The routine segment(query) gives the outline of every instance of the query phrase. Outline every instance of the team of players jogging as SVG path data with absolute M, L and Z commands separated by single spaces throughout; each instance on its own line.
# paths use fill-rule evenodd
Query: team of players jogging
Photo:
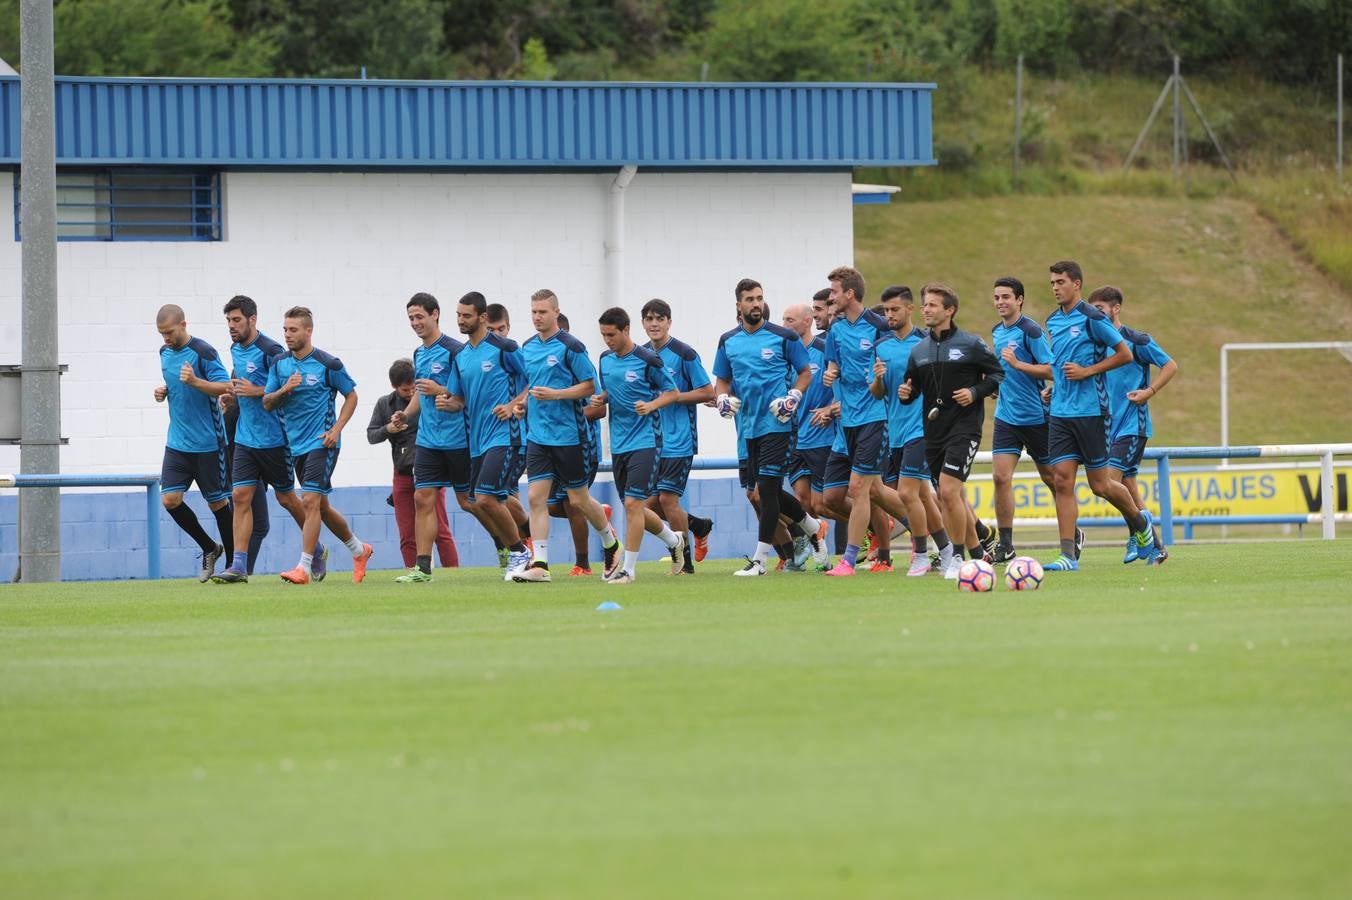
M 1177 373 L 1177 365 L 1149 335 L 1121 324 L 1122 291 L 1105 285 L 1082 298 L 1083 272 L 1072 260 L 1049 267 L 1056 307 L 1041 325 L 1023 313 L 1025 286 L 1013 276 L 995 279 L 991 296 L 998 319 L 987 340 L 958 326 L 959 297 L 948 285 L 925 283 L 916 296 L 908 286 L 888 286 L 870 308 L 863 276 L 851 267 L 837 267 L 812 299 L 783 309 L 781 325 L 771 323 L 763 286 L 747 278 L 734 286 L 737 325 L 720 337 L 709 371 L 694 348 L 671 335 L 672 309 L 657 299 L 641 308 L 642 345 L 624 308 L 608 308 L 597 322 L 606 348 L 596 361 L 568 330 L 555 293 L 540 289 L 529 298 L 533 335 L 519 345 L 506 335 L 505 311 L 476 291 L 463 295 L 454 310 L 458 339 L 443 332 L 441 303 L 429 293 L 413 294 L 405 309 L 415 337 L 412 400 L 387 423 L 392 434 L 416 422 L 414 461 L 416 562 L 397 582 L 430 582 L 445 488 L 502 549 L 509 583 L 550 582 L 550 516 L 569 518 L 579 563 L 570 574 L 590 575 L 585 546 L 591 530 L 600 538 L 607 584 L 635 583 L 643 533 L 657 536 L 670 554 L 670 575 L 690 574 L 706 555 L 713 522 L 681 506 L 698 445 L 696 406 L 710 405 L 736 426 L 741 484 L 758 517 L 757 543 L 734 576 L 760 577 L 777 568 L 841 577 L 892 570 L 891 538 L 898 523 L 910 534 L 909 576 L 956 576 L 965 557 L 999 563 L 1015 558 L 1013 473 L 1026 453 L 1054 496 L 1061 551 L 1047 571 L 1077 571 L 1082 543 L 1075 486 L 1080 466 L 1092 492 L 1119 510 L 1128 529 L 1124 562 L 1162 563 L 1167 557 L 1135 480 L 1151 429 L 1149 403 Z M 164 507 L 202 550 L 201 582 L 245 583 L 258 553 L 257 521 L 269 485 L 302 533 L 301 559 L 280 578 L 301 585 L 324 579 L 330 550 L 320 542 L 322 526 L 353 555 L 352 580 L 362 582 L 372 553 L 329 499 L 343 431 L 358 405 L 355 382 L 340 360 L 312 345 L 313 314 L 303 306 L 284 312 L 281 343 L 259 332 L 254 300 L 236 295 L 223 308 L 232 343 L 230 372 L 210 344 L 189 334 L 182 308 L 168 304 L 157 315 L 164 383 L 154 394 L 171 412 L 162 475 Z M 987 398 L 995 398 L 992 452 L 996 529 L 979 521 L 964 488 L 981 442 Z M 624 534 L 593 495 L 604 419 L 608 422 L 615 492 L 624 506 Z M 211 538 L 182 499 L 194 481 L 215 517 L 220 541 Z M 825 547 L 829 520 L 844 534 L 843 550 L 833 565 Z M 517 494 L 523 473 L 528 483 L 524 507 Z M 226 429 L 227 413 L 238 417 L 232 436 Z

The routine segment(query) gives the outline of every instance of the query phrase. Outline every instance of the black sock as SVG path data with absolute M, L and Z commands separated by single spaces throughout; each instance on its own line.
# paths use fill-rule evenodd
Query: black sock
M 425 574 L 431 574 L 431 561 L 432 557 L 429 553 L 428 555 L 417 555 L 415 562 L 416 567 Z
M 953 543 L 953 554 L 955 559 L 960 560 L 965 559 L 965 552 L 963 547 Z
M 713 526 L 713 520 L 707 518 L 703 518 L 693 515 L 688 515 L 690 531 L 696 538 L 703 538 L 707 537 Z
M 684 544 L 683 550 L 683 554 L 685 566 L 688 568 L 693 566 L 693 555 L 692 542 L 687 540 Z
M 530 523 L 528 519 L 525 523 L 518 523 L 518 532 L 523 541 L 531 538 Z
M 891 560 L 891 553 L 890 546 L 885 543 L 878 545 L 876 557 L 877 561 L 890 564 Z
M 506 547 L 497 536 L 493 536 L 493 541 L 495 546 L 495 550 L 501 551 Z
M 833 542 L 834 554 L 838 556 L 844 554 L 848 541 L 847 529 L 843 523 L 836 522 L 833 528 Z
M 233 543 L 233 510 L 231 502 L 227 503 L 213 512 L 221 539 L 220 543 L 224 549 L 224 555 L 226 559 L 233 559 L 234 548 Z
M 991 533 L 990 528 L 978 518 L 975 523 L 975 528 L 979 540 L 983 542 L 987 540 Z
M 579 549 L 575 555 L 575 565 L 579 568 L 586 570 L 590 569 L 589 557 L 587 549 Z
M 1078 559 L 1078 554 L 1076 550 L 1074 539 L 1064 540 L 1060 540 L 1061 554 L 1071 559 Z
M 950 540 L 944 528 L 940 528 L 931 532 L 931 537 L 935 540 L 936 549 L 941 551 L 950 544 Z
M 1137 511 L 1134 515 L 1133 519 L 1128 521 L 1133 531 L 1133 534 L 1145 531 L 1149 528 L 1149 520 L 1141 512 Z
M 775 532 L 779 524 L 779 516 L 781 508 L 782 478 L 761 475 L 757 481 L 760 499 L 760 508 L 758 520 L 758 541 L 773 545 Z
M 190 507 L 185 503 L 181 503 L 168 511 L 171 517 L 188 536 L 198 543 L 200 549 L 205 553 L 213 551 L 217 545 L 208 536 Z
M 1013 550 L 1012 534 L 1013 528 L 998 528 L 999 540 L 999 546 L 1007 550 Z
M 928 536 L 922 536 L 918 537 L 912 536 L 912 544 L 914 553 L 919 554 L 928 554 Z
M 793 559 L 793 545 L 790 543 L 775 545 L 775 551 L 780 559 L 789 560 Z
M 523 541 L 519 541 L 510 548 L 512 552 L 517 553 L 523 553 L 528 551 Z
M 985 554 L 984 546 L 978 545 L 969 548 L 969 558 L 974 560 L 983 558 Z

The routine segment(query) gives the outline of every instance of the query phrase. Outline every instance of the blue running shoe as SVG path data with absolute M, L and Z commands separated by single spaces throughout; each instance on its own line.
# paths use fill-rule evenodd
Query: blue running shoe
M 1122 562 L 1125 564 L 1129 564 L 1140 558 L 1139 545 L 1135 535 L 1129 535 L 1126 545 L 1126 552 Z
M 1152 532 L 1143 532 L 1147 539 L 1147 543 L 1139 547 L 1138 552 L 1138 558 L 1142 559 L 1149 565 L 1160 565 L 1167 557 L 1162 548 L 1155 545 Z M 1139 536 L 1135 539 L 1139 542 Z
M 1079 568 L 1077 560 L 1061 555 L 1058 559 L 1044 566 L 1044 572 L 1077 572 Z
M 329 554 L 329 550 L 326 546 L 319 544 L 313 557 L 311 574 L 313 582 L 318 582 L 323 581 L 327 573 L 327 562 Z

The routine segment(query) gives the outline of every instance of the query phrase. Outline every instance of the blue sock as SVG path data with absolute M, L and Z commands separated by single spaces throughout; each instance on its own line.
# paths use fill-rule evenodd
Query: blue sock
M 246 571 L 247 563 L 247 551 L 235 551 L 232 558 L 231 568 L 241 572 Z
M 845 552 L 842 561 L 853 567 L 856 563 L 859 550 L 859 545 L 850 543 L 846 545 Z

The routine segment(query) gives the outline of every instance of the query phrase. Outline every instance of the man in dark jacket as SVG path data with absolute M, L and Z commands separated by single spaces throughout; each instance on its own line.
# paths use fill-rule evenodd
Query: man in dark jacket
M 377 399 L 367 430 L 368 441 L 373 445 L 389 440 L 393 464 L 393 491 L 390 501 L 394 508 L 400 537 L 400 549 L 405 565 L 411 569 L 416 563 L 416 549 L 413 470 L 418 418 L 416 414 L 396 422 L 393 413 L 405 411 L 414 392 L 413 366 L 409 359 L 399 359 L 390 367 L 389 376 L 394 391 Z M 449 526 L 443 489 L 436 500 L 438 524 L 436 547 L 443 568 L 458 567 L 458 551 Z
M 945 527 L 956 543 L 961 544 L 969 514 L 964 487 L 980 442 L 984 420 L 984 399 L 995 393 L 1004 377 L 1001 363 L 978 335 L 958 329 L 955 319 L 959 304 L 957 293 L 943 284 L 931 283 L 923 287 L 921 312 L 930 336 L 918 343 L 910 355 L 903 383 L 898 387 L 898 397 L 906 404 L 923 395 L 927 457 L 932 479 L 936 477 Z M 955 579 L 962 560 L 957 553 L 944 577 Z M 984 553 L 979 543 L 968 548 L 973 558 L 982 558 Z

